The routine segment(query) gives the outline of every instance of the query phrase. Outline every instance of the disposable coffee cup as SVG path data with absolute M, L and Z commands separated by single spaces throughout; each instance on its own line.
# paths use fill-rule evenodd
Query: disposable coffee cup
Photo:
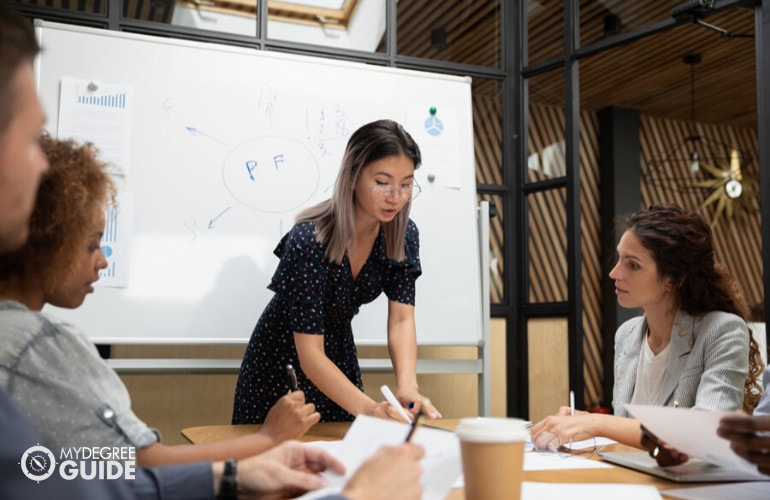
M 524 446 L 529 434 L 525 421 L 520 419 L 504 418 L 478 417 L 478 418 L 462 418 L 455 432 L 460 441 L 466 500 L 520 500 L 523 475 L 523 460 Z

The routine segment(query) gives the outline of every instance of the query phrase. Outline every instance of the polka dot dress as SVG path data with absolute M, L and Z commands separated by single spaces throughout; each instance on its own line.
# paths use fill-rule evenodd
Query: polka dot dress
M 341 264 L 330 263 L 324 256 L 324 249 L 315 239 L 313 222 L 297 223 L 281 241 L 274 252 L 281 259 L 269 286 L 275 294 L 263 312 L 252 334 L 241 366 L 236 388 L 232 424 L 263 423 L 268 412 L 275 402 L 288 391 L 286 365 L 291 363 L 297 370 L 298 387 L 305 393 L 307 401 L 315 404 L 323 422 L 352 420 L 353 416 L 324 395 L 305 375 L 299 362 L 293 338 L 294 333 L 324 335 L 325 354 L 359 389 L 363 388 L 351 324 L 361 305 L 372 302 L 384 291 L 389 300 L 414 305 L 416 278 L 422 273 L 419 258 L 419 234 L 416 226 L 410 219 L 406 233 L 405 247 L 406 259 L 400 263 L 387 258 L 383 233 L 376 239 L 372 251 L 356 279 L 352 278 L 349 261 L 346 255 Z

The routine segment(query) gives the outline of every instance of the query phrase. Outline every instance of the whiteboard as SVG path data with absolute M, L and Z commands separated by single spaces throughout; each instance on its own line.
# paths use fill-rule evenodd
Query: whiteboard
M 63 77 L 129 86 L 130 136 L 125 180 L 119 186 L 133 202 L 120 208 L 122 217 L 132 222 L 123 235 L 129 250 L 120 264 L 128 279 L 123 287 L 98 287 L 76 311 L 47 307 L 46 311 L 76 323 L 95 343 L 246 343 L 272 292 L 266 289 L 278 261 L 272 252 L 300 209 L 329 198 L 348 136 L 362 124 L 386 117 L 401 122 L 421 147 L 424 160 L 416 175 L 423 192 L 412 204 L 411 217 L 419 228 L 423 274 L 417 281 L 416 308 L 417 337 L 420 345 L 478 345 L 482 337 L 480 270 L 473 145 L 470 79 L 220 45 L 100 30 L 38 21 L 35 28 L 43 49 L 36 63 L 37 86 L 48 118 L 47 130 L 56 135 Z M 387 302 L 383 296 L 362 308 L 353 325 L 357 344 L 386 345 Z M 280 156 L 296 168 L 290 177 L 263 177 L 258 191 L 241 189 L 231 174 L 250 158 L 268 162 Z

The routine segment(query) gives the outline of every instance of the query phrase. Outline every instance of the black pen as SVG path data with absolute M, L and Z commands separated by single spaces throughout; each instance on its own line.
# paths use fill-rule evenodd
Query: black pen
M 424 412 L 423 410 L 426 404 L 430 404 L 428 399 L 424 399 L 422 404 L 419 410 L 412 423 L 409 431 L 405 439 L 405 442 L 410 442 L 418 426 L 421 422 L 424 416 Z
M 286 367 L 289 385 L 289 392 L 293 392 L 298 390 L 298 384 L 297 379 L 296 372 L 292 364 L 287 364 Z

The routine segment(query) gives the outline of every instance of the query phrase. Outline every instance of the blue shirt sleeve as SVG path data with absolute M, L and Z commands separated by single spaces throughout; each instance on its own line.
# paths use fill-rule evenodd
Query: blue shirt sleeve
M 150 468 L 137 468 L 135 478 L 133 482 L 134 491 L 138 500 L 213 500 L 213 475 L 211 462 L 194 463 Z

